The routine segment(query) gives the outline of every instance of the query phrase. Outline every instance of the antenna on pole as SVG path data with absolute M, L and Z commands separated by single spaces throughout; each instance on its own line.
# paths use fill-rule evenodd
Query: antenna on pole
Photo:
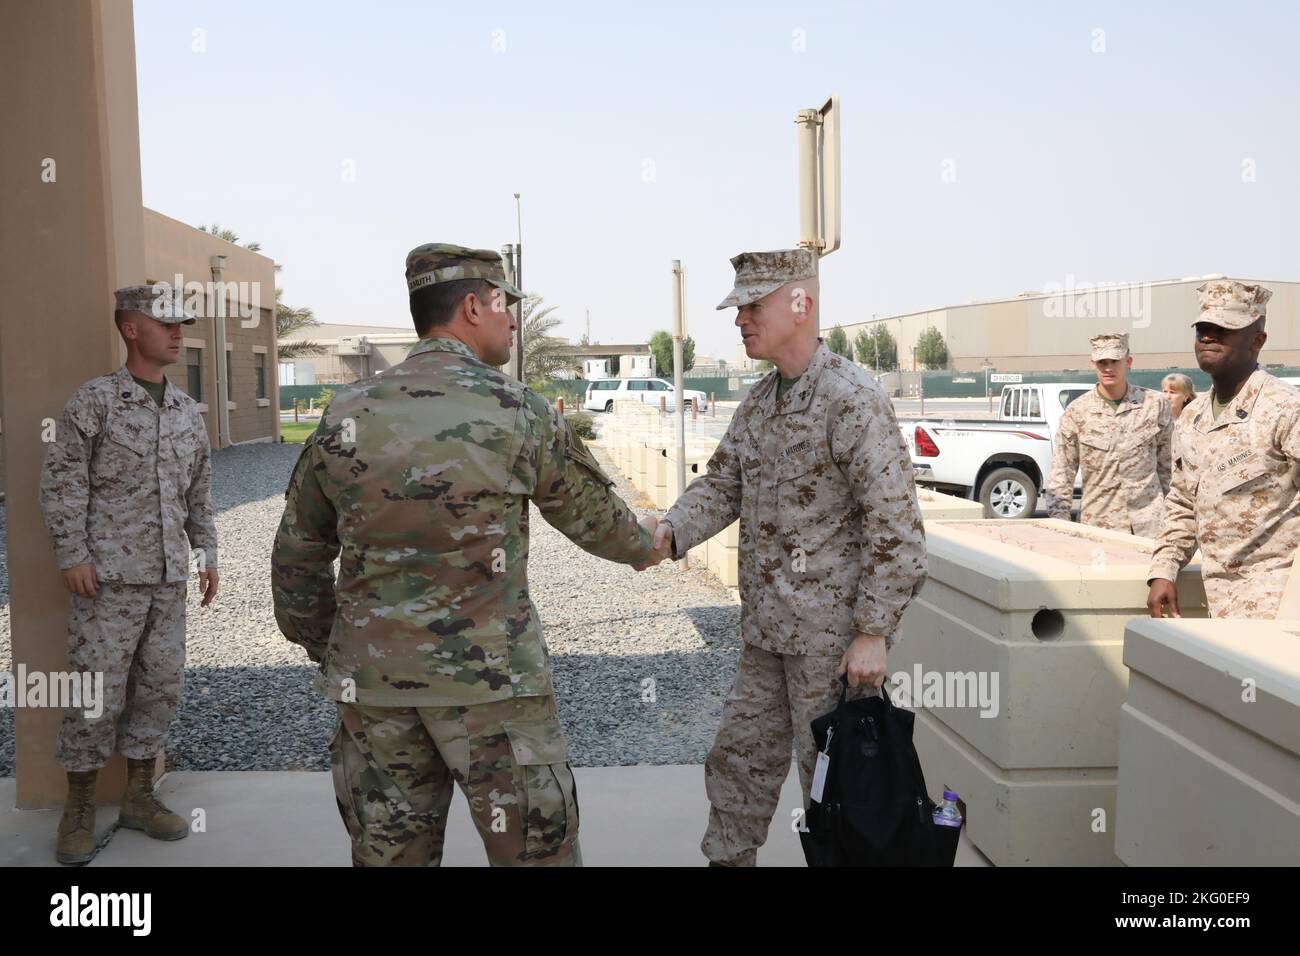
M 841 237 L 839 94 L 833 94 L 821 107 L 800 110 L 796 115 L 797 135 L 799 216 L 799 247 L 813 249 L 819 259 L 839 249 Z

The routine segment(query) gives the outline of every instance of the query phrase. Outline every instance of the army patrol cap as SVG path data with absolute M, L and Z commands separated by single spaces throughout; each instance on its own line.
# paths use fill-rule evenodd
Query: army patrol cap
M 1090 342 L 1092 360 L 1096 361 L 1108 359 L 1123 360 L 1130 354 L 1128 333 L 1104 333 L 1091 337 Z
M 757 301 L 777 290 L 787 283 L 802 279 L 816 278 L 817 274 L 817 258 L 812 250 L 799 248 L 764 252 L 747 252 L 739 254 L 730 260 L 736 272 L 734 288 L 718 306 L 718 310 L 746 305 Z
M 1200 302 L 1200 313 L 1192 325 L 1203 321 L 1231 330 L 1244 329 L 1266 315 L 1266 304 L 1272 295 L 1272 291 L 1258 284 L 1246 284 L 1233 280 L 1224 279 L 1207 282 L 1196 288 Z
M 413 249 L 406 258 L 406 276 L 409 294 L 419 289 L 445 282 L 468 279 L 480 279 L 503 291 L 511 304 L 524 298 L 524 294 L 506 280 L 503 262 L 499 253 L 491 250 L 478 250 L 451 244 L 439 243 L 428 243 Z
M 152 285 L 137 285 L 120 288 L 115 291 L 115 308 L 119 311 L 139 311 L 167 324 L 195 324 L 196 316 L 184 306 L 183 292 L 164 283 Z

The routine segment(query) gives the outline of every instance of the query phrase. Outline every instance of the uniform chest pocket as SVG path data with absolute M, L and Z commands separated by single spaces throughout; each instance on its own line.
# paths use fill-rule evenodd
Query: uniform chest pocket
M 1219 494 L 1227 496 L 1247 495 L 1262 488 L 1270 487 L 1273 483 L 1273 469 L 1267 461 L 1252 459 L 1235 467 L 1227 469 L 1219 475 L 1216 483 Z
M 836 532 L 854 506 L 837 465 L 825 450 L 819 449 L 814 452 L 781 458 L 776 465 L 776 522 L 783 532 L 789 545 L 811 551 Z
M 1112 443 L 1108 435 L 1096 433 L 1081 433 L 1078 440 L 1081 446 L 1084 446 L 1096 453 L 1104 453 L 1110 450 Z
M 1137 424 L 1130 430 L 1128 443 L 1129 447 L 1143 447 L 1152 446 L 1156 444 L 1160 428 L 1158 421 L 1145 421 Z
M 172 435 L 166 443 L 162 453 L 164 457 L 174 457 L 186 462 L 191 461 L 200 448 L 200 438 L 189 431 Z
M 137 420 L 115 415 L 109 422 L 104 435 L 110 443 L 118 449 L 139 458 L 144 458 L 153 452 L 156 442 L 156 421 Z

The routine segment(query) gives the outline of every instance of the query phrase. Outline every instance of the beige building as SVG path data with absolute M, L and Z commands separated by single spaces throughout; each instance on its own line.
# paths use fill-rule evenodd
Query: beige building
M 167 370 L 168 378 L 200 404 L 214 448 L 247 442 L 278 440 L 278 381 L 276 372 L 275 285 L 273 260 L 146 208 L 143 212 L 144 226 L 146 281 L 183 285 L 187 302 L 200 317 L 194 326 L 185 326 L 183 360 Z M 219 286 L 213 275 L 213 257 L 224 257 Z M 218 389 L 225 393 L 226 408 L 224 417 L 218 413 Z M 225 315 L 222 342 L 218 342 L 217 315 Z M 223 349 L 225 362 L 216 360 Z
M 401 362 L 418 339 L 412 327 L 403 327 L 324 323 L 298 330 L 283 337 L 284 344 L 308 341 L 320 346 L 317 351 L 294 357 L 288 364 L 293 365 L 292 383 L 287 377 L 282 380 L 284 384 L 309 385 L 347 384 L 377 373 Z M 651 376 L 653 369 L 648 344 L 570 345 L 562 353 L 572 358 L 574 375 L 581 374 L 585 360 L 618 358 L 620 377 Z
M 1093 287 L 1073 283 L 1062 289 L 1025 293 L 1014 297 L 888 317 L 843 326 L 851 344 L 859 331 L 882 323 L 898 343 L 899 362 L 905 370 L 911 368 L 911 351 L 922 332 L 931 325 L 941 333 L 948 348 L 952 370 L 979 371 L 986 360 L 1003 372 L 1089 368 L 1088 338 L 1104 331 L 1129 332 L 1135 368 L 1161 368 L 1194 365 L 1191 324 L 1199 311 L 1195 287 L 1217 275 L 1141 283 Z M 1268 342 L 1261 361 L 1287 365 L 1300 365 L 1300 283 L 1295 281 L 1232 277 L 1262 284 L 1274 293 L 1268 305 Z
M 294 366 L 293 381 L 284 380 L 286 384 L 346 384 L 369 376 L 403 361 L 409 349 L 418 340 L 413 326 L 385 326 L 324 323 L 300 329 L 283 337 L 284 344 L 308 341 L 319 346 L 320 350 L 295 357 L 288 363 Z

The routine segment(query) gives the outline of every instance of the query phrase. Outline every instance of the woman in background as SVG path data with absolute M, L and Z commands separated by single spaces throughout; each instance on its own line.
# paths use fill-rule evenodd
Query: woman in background
M 1171 404 L 1174 420 L 1178 418 L 1182 410 L 1195 396 L 1194 385 L 1189 376 L 1179 373 L 1171 373 L 1162 379 L 1162 391 Z

